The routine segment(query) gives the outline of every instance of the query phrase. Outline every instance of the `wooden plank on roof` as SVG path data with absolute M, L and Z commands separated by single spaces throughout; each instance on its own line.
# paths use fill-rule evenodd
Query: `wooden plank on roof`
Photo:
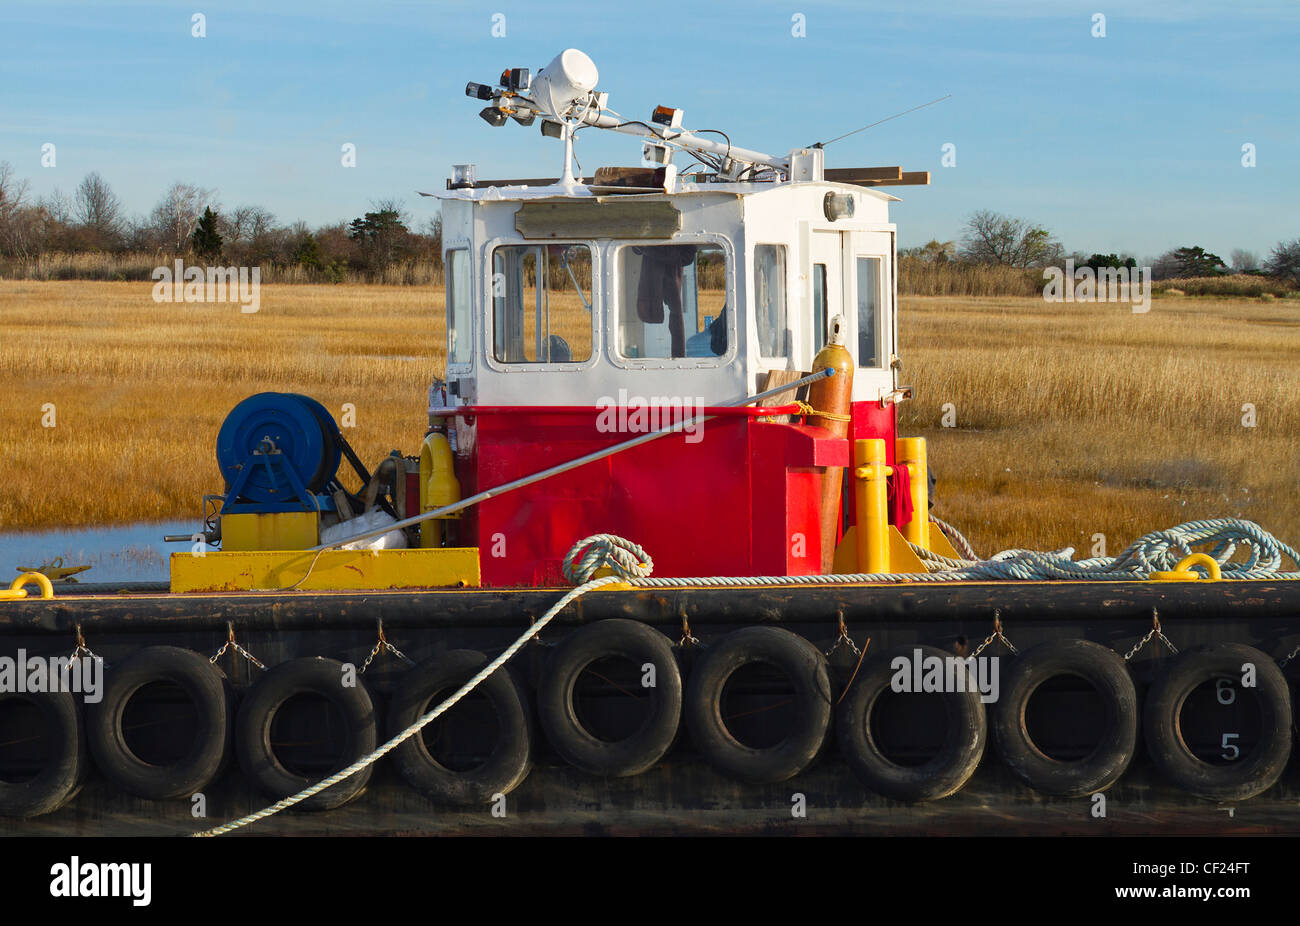
M 598 167 L 595 172 L 591 185 L 598 187 L 623 187 L 663 189 L 666 173 L 665 168 L 627 167 Z
M 930 171 L 916 171 L 914 172 L 903 172 L 901 178 L 894 180 L 884 180 L 860 182 L 859 185 L 872 187 L 879 186 L 930 185 Z
M 580 238 L 606 237 L 619 238 L 669 238 L 681 229 L 681 213 L 672 203 L 665 201 L 606 201 L 600 202 L 524 202 L 515 214 L 515 228 L 525 239 Z
M 903 174 L 901 167 L 894 166 L 890 167 L 877 167 L 824 169 L 824 180 L 832 182 L 857 183 L 864 181 L 875 181 L 898 180 L 902 178 Z

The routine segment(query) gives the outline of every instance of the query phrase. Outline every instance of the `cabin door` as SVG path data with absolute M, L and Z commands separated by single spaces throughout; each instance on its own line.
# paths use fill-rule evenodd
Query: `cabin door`
M 843 270 L 844 234 L 833 231 L 813 231 L 811 235 L 809 278 L 811 285 L 810 315 L 811 319 L 811 349 L 808 353 L 809 362 L 827 342 L 830 328 L 830 320 L 837 315 L 844 314 L 844 275 Z
M 893 278 L 893 234 L 889 232 L 853 232 L 844 234 L 845 292 L 846 316 L 850 333 L 850 350 L 857 362 L 853 390 L 855 401 L 877 400 L 889 394 L 895 387 L 895 369 L 891 362 L 896 352 L 895 282 Z

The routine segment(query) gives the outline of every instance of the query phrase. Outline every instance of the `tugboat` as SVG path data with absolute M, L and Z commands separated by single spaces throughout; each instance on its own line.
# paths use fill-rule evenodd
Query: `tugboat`
M 1284 669 L 1300 648 L 1298 553 L 1251 522 L 1207 519 L 1150 533 L 1113 559 L 1014 550 L 982 560 L 956 530 L 934 516 L 925 440 L 898 434 L 896 409 L 913 394 L 900 380 L 896 240 L 887 187 L 929 183 L 929 174 L 888 167 L 828 169 L 819 145 L 773 156 L 737 146 L 724 131 L 684 129 L 682 110 L 658 105 L 645 122 L 612 112 L 590 57 L 569 48 L 538 72 L 507 68 L 496 85 L 468 84 L 490 125 L 534 124 L 564 147 L 559 178 L 489 180 L 458 164 L 440 193 L 446 278 L 447 369 L 431 386 L 426 433 L 368 470 L 322 404 L 302 394 L 260 393 L 237 404 L 215 438 L 222 492 L 208 497 L 191 551 L 172 555 L 168 587 L 54 586 L 33 572 L 20 576 L 0 607 L 0 805 L 5 832 L 50 834 L 741 832 L 1256 832 L 1293 830 L 1300 819 L 1290 763 L 1293 695 Z M 574 176 L 574 138 L 589 127 L 641 138 L 641 164 Z

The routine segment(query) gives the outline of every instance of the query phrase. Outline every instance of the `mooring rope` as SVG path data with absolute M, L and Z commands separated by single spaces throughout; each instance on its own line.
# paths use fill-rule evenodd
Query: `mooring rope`
M 193 836 L 220 836 L 268 817 L 309 798 L 373 764 L 451 708 L 507 662 L 573 601 L 600 587 L 618 583 L 639 587 L 755 587 L 968 581 L 996 579 L 1076 579 L 1109 580 L 1143 579 L 1152 571 L 1169 571 L 1196 545 L 1216 544 L 1210 554 L 1220 565 L 1223 579 L 1266 579 L 1300 580 L 1300 572 L 1279 572 L 1284 554 L 1300 570 L 1300 553 L 1250 521 L 1227 518 L 1195 521 L 1145 535 L 1117 556 L 1072 561 L 1073 548 L 1050 552 L 1008 549 L 985 560 L 955 560 L 913 547 L 939 569 L 925 573 L 845 574 L 798 576 L 718 577 L 652 577 L 653 561 L 643 547 L 613 534 L 596 534 L 574 544 L 562 563 L 565 577 L 576 584 L 505 650 L 444 701 L 380 747 L 340 771 L 261 810 Z M 1227 562 L 1239 545 L 1248 545 L 1253 553 L 1244 563 Z M 607 566 L 614 574 L 592 579 L 596 572 Z M 958 532 L 950 528 L 962 542 L 957 549 L 972 550 Z
M 1170 571 L 1197 546 L 1214 544 L 1208 554 L 1219 564 L 1223 579 L 1248 580 L 1269 579 L 1300 580 L 1300 571 L 1282 572 L 1283 556 L 1300 570 L 1300 553 L 1252 521 L 1230 517 L 1192 521 L 1142 536 L 1117 556 L 1073 560 L 1073 547 L 1051 552 L 1014 549 L 1001 552 L 985 560 L 953 560 L 912 545 L 933 576 L 954 581 L 1011 579 L 1020 580 L 1057 580 L 1066 579 L 1104 581 L 1146 579 L 1154 571 Z M 1228 561 L 1242 545 L 1250 550 L 1250 555 L 1242 562 Z

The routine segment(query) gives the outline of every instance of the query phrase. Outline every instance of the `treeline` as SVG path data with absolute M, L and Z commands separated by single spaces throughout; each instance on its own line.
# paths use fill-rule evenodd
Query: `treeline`
M 30 279 L 149 280 L 154 268 L 178 258 L 240 266 L 260 266 L 263 282 L 350 282 L 434 286 L 443 280 L 440 218 L 430 218 L 417 230 L 399 200 L 374 202 L 371 210 L 353 220 L 311 229 L 304 222 L 281 223 L 272 212 L 258 205 L 221 206 L 214 191 L 186 183 L 172 183 L 147 215 L 128 215 L 120 200 L 99 173 L 88 174 L 70 195 L 58 191 L 36 200 L 8 162 L 0 162 L 0 277 Z M 1068 252 L 1050 230 L 1038 223 L 985 210 L 968 216 L 959 239 L 900 250 L 899 288 L 902 293 L 924 295 L 1038 295 L 1044 288 L 1042 269 L 1073 260 L 1076 267 L 1151 267 L 1156 288 L 1211 295 L 1281 296 L 1300 288 L 1300 239 L 1279 242 L 1265 260 L 1245 249 L 1233 250 L 1228 261 L 1192 244 L 1141 261 L 1129 254 Z M 589 286 L 589 268 L 550 262 L 549 271 L 557 285 L 571 272 Z M 723 266 L 704 259 L 700 282 L 707 288 L 722 283 Z
M 1068 252 L 1044 225 L 990 211 L 977 211 L 966 220 L 960 240 L 941 242 L 933 240 L 923 246 L 899 250 L 899 291 L 928 295 L 1034 295 L 1043 292 L 1043 267 L 1063 267 L 1068 259 L 1077 267 L 1149 268 L 1157 290 L 1179 290 L 1187 294 L 1277 296 L 1300 289 L 1300 239 L 1279 242 L 1265 261 L 1249 250 L 1233 250 L 1229 262 L 1195 244 L 1172 249 L 1157 257 L 1140 260 L 1130 254 Z
M 70 195 L 58 191 L 39 199 L 30 196 L 28 182 L 16 176 L 10 163 L 0 161 L 0 277 L 30 279 L 148 280 L 154 268 L 177 258 L 240 266 L 261 266 L 263 281 L 428 284 L 441 279 L 441 225 L 435 216 L 417 230 L 400 202 L 392 199 L 373 203 L 372 210 L 352 220 L 312 229 L 302 222 L 281 223 L 273 213 L 258 205 L 221 206 L 215 191 L 179 181 L 170 186 L 147 215 L 129 215 L 112 189 L 98 173 L 88 174 Z

